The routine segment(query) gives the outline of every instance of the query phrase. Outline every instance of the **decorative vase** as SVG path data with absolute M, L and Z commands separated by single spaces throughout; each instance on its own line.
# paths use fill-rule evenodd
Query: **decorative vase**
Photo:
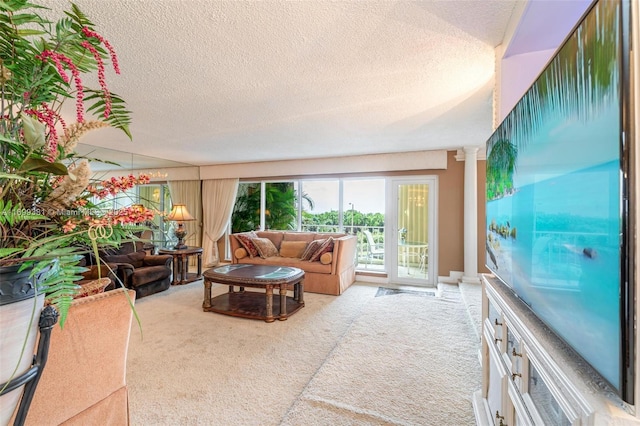
M 36 294 L 37 277 L 30 277 L 31 269 L 18 272 L 20 265 L 0 267 L 0 385 L 21 375 L 31 367 L 38 334 L 39 317 L 44 304 L 44 294 Z M 23 393 L 24 385 L 12 391 L 0 396 L 0 425 L 7 425 L 13 415 Z

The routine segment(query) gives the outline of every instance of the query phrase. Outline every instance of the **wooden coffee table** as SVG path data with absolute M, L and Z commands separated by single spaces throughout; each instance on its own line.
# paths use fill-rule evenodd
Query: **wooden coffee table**
M 204 293 L 203 310 L 233 316 L 255 319 L 261 319 L 267 322 L 272 322 L 276 319 L 283 321 L 304 306 L 304 290 L 303 286 L 304 272 L 299 268 L 279 266 L 242 264 L 232 264 L 205 270 L 204 275 Z M 228 292 L 212 298 L 211 293 L 212 283 L 225 284 L 229 286 Z M 256 291 L 245 291 L 245 287 L 265 289 L 265 293 Z M 280 297 L 273 298 L 273 290 L 278 288 Z M 293 297 L 287 296 L 287 290 L 293 290 Z M 239 291 L 235 292 L 235 286 L 239 286 Z M 280 314 L 273 315 L 274 310 Z

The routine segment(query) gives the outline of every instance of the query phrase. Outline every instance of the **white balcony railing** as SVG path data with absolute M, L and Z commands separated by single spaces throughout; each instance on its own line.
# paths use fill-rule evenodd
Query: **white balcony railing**
M 366 230 L 370 231 L 377 247 L 384 247 L 384 227 L 368 226 L 344 226 L 342 231 L 340 230 L 338 225 L 306 225 L 302 224 L 302 232 L 343 232 L 357 236 L 357 249 L 356 253 L 357 265 L 356 270 L 380 271 L 384 271 L 384 261 L 385 257 L 384 252 L 381 254 L 372 255 L 372 250 L 363 231 Z

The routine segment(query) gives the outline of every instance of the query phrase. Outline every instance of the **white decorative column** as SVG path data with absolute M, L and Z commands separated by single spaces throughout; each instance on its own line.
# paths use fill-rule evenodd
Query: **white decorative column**
M 478 214 L 477 185 L 477 170 L 478 146 L 464 147 L 464 157 L 465 161 L 464 174 L 464 274 L 462 278 L 462 282 L 469 283 L 479 283 L 478 269 L 477 264 L 478 260 L 478 226 L 477 222 Z

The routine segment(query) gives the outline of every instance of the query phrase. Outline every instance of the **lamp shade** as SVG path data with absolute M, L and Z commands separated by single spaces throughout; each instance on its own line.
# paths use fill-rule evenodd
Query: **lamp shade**
M 184 204 L 174 204 L 170 213 L 166 219 L 180 222 L 184 221 L 188 221 L 195 220 L 188 211 Z

